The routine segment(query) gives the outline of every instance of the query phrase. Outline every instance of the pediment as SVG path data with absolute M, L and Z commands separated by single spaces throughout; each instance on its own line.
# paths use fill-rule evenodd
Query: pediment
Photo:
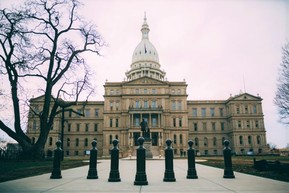
M 251 100 L 251 101 L 253 100 L 257 101 L 262 100 L 262 98 L 258 96 L 255 96 L 247 93 L 244 93 L 237 95 L 233 97 L 231 97 L 227 100 L 231 101 L 246 100 Z
M 152 85 L 163 85 L 168 84 L 164 81 L 163 81 L 155 79 L 148 77 L 143 77 L 129 81 L 124 84 L 129 85 L 145 85 L 143 84 Z

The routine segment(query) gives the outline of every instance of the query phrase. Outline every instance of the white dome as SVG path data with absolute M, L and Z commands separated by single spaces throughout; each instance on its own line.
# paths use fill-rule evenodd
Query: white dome
M 159 63 L 158 53 L 156 49 L 153 45 L 149 40 L 150 39 L 142 39 L 142 40 L 135 49 L 133 53 L 132 59 L 132 63 L 147 61 L 150 62 L 154 62 Z
M 132 56 L 132 61 L 131 68 L 130 70 L 126 72 L 127 79 L 130 80 L 136 79 L 144 76 L 149 77 L 160 80 L 164 80 L 165 74 L 165 72 L 161 70 L 160 69 L 159 59 L 157 50 L 149 40 L 149 32 L 150 30 L 148 25 L 146 21 L 146 17 L 145 15 L 144 22 L 141 29 L 142 35 L 142 39 L 135 49 Z

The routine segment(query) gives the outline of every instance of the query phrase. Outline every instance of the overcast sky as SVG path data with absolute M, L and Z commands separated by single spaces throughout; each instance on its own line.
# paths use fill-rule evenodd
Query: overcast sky
M 267 133 L 267 141 L 275 144 L 279 147 L 285 147 L 289 140 L 289 127 L 279 123 L 277 108 L 273 103 L 274 96 L 276 91 L 276 82 L 278 78 L 278 70 L 281 59 L 281 48 L 289 38 L 289 1 L 266 1 L 216 0 L 212 1 L 176 0 L 81 0 L 84 4 L 80 13 L 87 19 L 95 23 L 108 46 L 103 48 L 101 52 L 102 56 L 87 56 L 87 62 L 94 66 L 93 84 L 97 87 L 96 94 L 90 100 L 103 100 L 103 84 L 107 81 L 122 81 L 125 77 L 125 72 L 129 70 L 134 49 L 141 40 L 141 28 L 145 11 L 147 16 L 147 22 L 150 28 L 149 38 L 158 51 L 161 67 L 166 73 L 167 81 L 181 81 L 185 79 L 188 85 L 187 91 L 189 100 L 226 100 L 232 95 L 238 95 L 240 91 L 259 96 L 263 98 L 263 106 L 265 125 Z M 9 0 L 0 0 L 1 1 L 9 4 Z

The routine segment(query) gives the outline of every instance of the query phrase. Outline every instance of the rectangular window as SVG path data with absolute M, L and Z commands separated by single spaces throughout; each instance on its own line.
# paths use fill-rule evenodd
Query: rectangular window
M 173 118 L 173 127 L 176 127 L 176 118 Z
M 140 126 L 140 121 L 139 117 L 136 117 L 135 120 L 135 125 L 136 127 Z
M 223 122 L 221 122 L 221 130 L 224 131 L 225 129 L 225 123 Z
M 78 122 L 76 125 L 76 131 L 79 132 L 80 130 L 80 124 Z
M 111 126 L 109 127 L 113 127 L 113 119 L 110 119 L 109 125 Z
M 212 124 L 212 130 L 216 130 L 216 123 L 214 122 L 210 123 Z
M 139 101 L 135 101 L 135 107 L 138 108 L 139 108 Z
M 152 117 L 152 126 L 155 127 L 157 126 L 157 118 L 156 117 Z
M 176 110 L 176 105 L 175 101 L 172 101 L 172 110 Z
M 156 108 L 156 101 L 152 101 L 152 108 Z
M 138 94 L 139 94 L 139 89 L 135 89 L 135 93 Z
M 192 111 L 193 109 L 193 117 L 197 117 L 197 108 L 193 108 Z
M 68 132 L 72 131 L 71 130 L 71 124 L 69 122 L 68 127 Z
M 99 117 L 99 109 L 95 109 L 95 117 Z
M 78 156 L 79 152 L 77 151 L 75 151 L 75 156 Z
M 152 89 L 152 94 L 156 94 L 156 92 L 157 94 L 156 89 Z
M 144 101 L 144 108 L 148 108 L 148 101 Z
M 221 118 L 222 117 L 224 116 L 224 112 L 223 108 L 220 108 L 219 110 Z
M 113 110 L 113 102 L 110 102 L 110 110 Z
M 257 114 L 257 106 L 255 104 L 253 107 L 253 113 L 256 114 Z
M 182 118 L 179 118 L 179 127 L 182 127 Z
M 241 122 L 242 121 L 238 121 L 238 128 L 241 128 L 242 127 Z
M 247 128 L 250 128 L 250 121 L 248 120 L 247 119 L 246 124 Z
M 178 110 L 182 110 L 182 101 L 178 101 Z
M 116 121 L 115 125 L 116 123 L 116 127 L 120 126 L 119 125 L 119 119 L 117 117 Z
M 94 125 L 94 131 L 97 132 L 98 130 L 98 124 L 96 122 Z
M 207 130 L 207 123 L 205 122 L 203 122 L 203 130 Z
M 119 102 L 116 102 L 116 110 L 119 110 Z
M 90 117 L 90 109 L 85 109 L 85 117 Z
M 212 118 L 213 117 L 215 116 L 215 109 L 214 108 L 210 108 L 210 112 Z
M 205 117 L 206 115 L 206 108 L 202 108 L 201 111 L 202 109 L 202 117 Z
M 259 121 L 257 119 L 255 122 L 255 127 L 258 128 L 259 128 Z
M 196 123 L 194 123 L 194 131 L 197 131 L 198 129 L 198 124 Z
M 239 114 L 240 114 L 240 108 L 238 107 L 236 107 L 236 113 Z
M 248 106 L 246 104 L 245 109 L 245 113 L 248 114 Z
M 147 94 L 147 89 L 144 89 L 144 94 Z
M 86 123 L 85 126 L 85 131 L 88 132 L 89 130 L 89 123 Z

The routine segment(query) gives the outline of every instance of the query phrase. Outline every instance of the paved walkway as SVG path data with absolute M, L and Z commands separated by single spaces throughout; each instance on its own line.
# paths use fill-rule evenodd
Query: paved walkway
M 199 179 L 186 179 L 187 169 L 187 160 L 174 160 L 174 169 L 176 180 L 176 182 L 163 182 L 164 172 L 164 160 L 147 160 L 146 165 L 146 169 L 147 179 L 149 184 L 145 186 L 135 186 L 134 184 L 136 169 L 136 160 L 120 160 L 120 172 L 121 182 L 108 182 L 108 180 L 110 169 L 110 160 L 99 160 L 98 169 L 98 173 L 99 179 L 87 180 L 86 178 L 88 170 L 88 166 L 81 167 L 62 171 L 62 179 L 50 179 L 50 173 L 48 174 L 0 183 L 0 193 L 38 193 L 42 192 L 71 193 L 85 193 L 96 192 L 101 193 L 114 192 L 157 193 L 178 193 L 210 193 L 214 192 L 221 193 L 289 193 L 289 183 L 253 176 L 235 172 L 235 179 L 223 179 L 223 171 L 224 170 L 197 164 L 196 167 Z

